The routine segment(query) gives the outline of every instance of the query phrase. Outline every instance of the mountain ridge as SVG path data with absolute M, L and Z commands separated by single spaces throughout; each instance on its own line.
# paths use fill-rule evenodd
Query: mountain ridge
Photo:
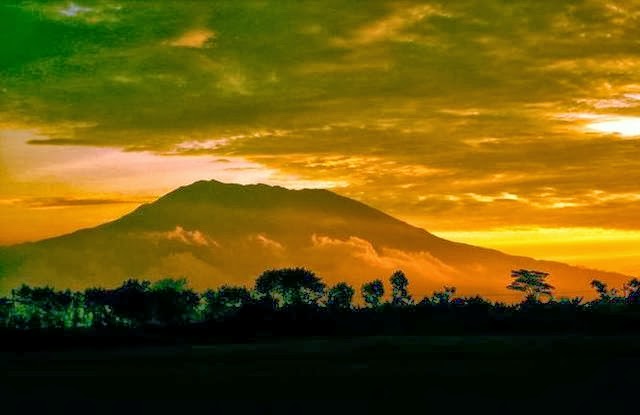
M 324 189 L 291 189 L 263 184 L 243 185 L 201 180 L 166 193 L 154 202 L 144 204 L 116 220 L 56 237 L 0 248 L 0 290 L 6 290 L 22 282 L 33 284 L 52 284 L 60 287 L 81 288 L 92 285 L 113 285 L 128 277 L 156 279 L 168 276 L 185 276 L 197 287 L 204 288 L 224 284 L 249 284 L 263 269 L 286 266 L 305 266 L 313 269 L 330 282 L 345 280 L 355 285 L 376 278 L 384 278 L 396 268 L 405 269 L 416 289 L 426 291 L 445 285 L 457 285 L 460 290 L 505 291 L 511 269 L 532 268 L 550 272 L 560 289 L 587 288 L 591 278 L 604 279 L 615 285 L 627 278 L 621 274 L 572 266 L 563 263 L 510 255 L 497 250 L 446 240 L 365 204 Z

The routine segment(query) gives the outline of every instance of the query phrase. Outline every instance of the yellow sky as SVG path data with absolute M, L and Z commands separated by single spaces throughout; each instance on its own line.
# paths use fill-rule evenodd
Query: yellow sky
M 11 41 L 0 42 L 0 245 L 48 237 L 111 220 L 176 187 L 202 179 L 244 183 L 262 182 L 295 188 L 324 187 L 366 203 L 443 237 L 515 253 L 633 274 L 640 268 L 640 131 L 640 57 L 635 39 L 640 36 L 640 3 L 581 0 L 569 2 L 513 1 L 384 1 L 353 4 L 305 2 L 150 2 L 143 8 L 127 2 L 75 1 L 17 1 L 0 7 L 0 24 Z

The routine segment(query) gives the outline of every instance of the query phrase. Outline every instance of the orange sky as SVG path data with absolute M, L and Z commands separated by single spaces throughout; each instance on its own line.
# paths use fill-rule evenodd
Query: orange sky
M 359 4 L 300 2 L 171 2 L 149 1 L 145 8 L 128 2 L 76 1 L 16 1 L 0 6 L 0 22 L 11 41 L 0 43 L 0 244 L 9 244 L 51 236 L 111 220 L 178 186 L 204 178 L 243 183 L 263 182 L 291 187 L 328 187 L 447 238 L 495 248 L 508 252 L 633 274 L 640 268 L 640 62 L 636 41 L 639 34 L 640 3 L 589 0 L 567 2 L 513 1 L 384 1 Z

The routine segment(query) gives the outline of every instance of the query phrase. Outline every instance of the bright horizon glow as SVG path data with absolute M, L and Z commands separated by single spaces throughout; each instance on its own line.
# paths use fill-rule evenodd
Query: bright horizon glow
M 617 116 L 601 121 L 593 122 L 586 125 L 586 129 L 593 131 L 604 133 L 618 134 L 625 137 L 635 137 L 640 136 L 640 117 L 622 116 Z
M 608 229 L 583 227 L 584 228 L 528 228 L 512 229 L 508 228 L 471 231 L 437 231 L 431 232 L 438 236 L 450 240 L 482 246 L 499 250 L 509 254 L 526 256 L 538 259 L 551 260 L 603 270 L 611 270 L 630 275 L 638 275 L 637 247 L 640 243 L 640 231 Z

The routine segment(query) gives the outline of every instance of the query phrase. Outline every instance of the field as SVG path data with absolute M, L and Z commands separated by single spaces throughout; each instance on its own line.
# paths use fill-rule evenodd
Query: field
M 14 353 L 1 354 L 0 389 L 5 408 L 27 410 L 63 408 L 92 412 L 175 412 L 195 409 L 207 413 L 341 413 L 396 412 L 403 409 L 424 413 L 433 410 L 484 412 L 485 407 L 495 413 L 549 412 L 554 413 L 587 413 L 635 406 L 634 394 L 639 384 L 637 369 L 640 359 L 640 337 L 619 336 L 613 337 L 551 336 L 545 337 L 470 336 L 466 337 L 373 337 L 350 339 L 327 339 L 285 340 L 255 344 L 156 347 Z

